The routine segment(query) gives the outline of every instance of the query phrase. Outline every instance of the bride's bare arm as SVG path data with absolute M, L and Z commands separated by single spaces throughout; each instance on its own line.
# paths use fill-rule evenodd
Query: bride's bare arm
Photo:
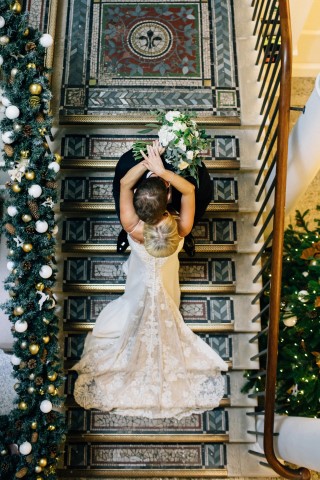
M 135 185 L 141 176 L 145 173 L 147 169 L 145 165 L 140 162 L 128 171 L 126 175 L 121 179 L 120 184 L 120 220 L 122 225 L 124 229 L 128 232 L 132 231 L 139 221 L 139 218 L 136 213 L 133 204 L 133 189 Z
M 178 222 L 178 227 L 179 235 L 183 237 L 190 233 L 194 222 L 195 206 L 195 186 L 182 177 L 169 170 L 165 169 L 158 150 L 158 143 L 155 141 L 153 146 L 148 146 L 148 156 L 141 152 L 144 158 L 142 162 L 145 166 L 145 167 L 160 177 L 168 182 L 179 191 L 182 195 L 181 199 L 180 218 Z

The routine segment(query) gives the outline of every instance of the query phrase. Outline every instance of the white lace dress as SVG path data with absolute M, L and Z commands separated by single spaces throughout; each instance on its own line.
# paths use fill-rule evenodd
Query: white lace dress
M 220 371 L 227 371 L 227 364 L 185 324 L 178 308 L 180 301 L 178 253 L 183 246 L 183 240 L 174 254 L 166 258 L 156 258 L 149 255 L 143 246 L 130 239 L 131 251 L 130 257 L 124 265 L 124 270 L 127 275 L 125 293 L 120 297 L 106 306 L 99 315 L 92 333 L 88 334 L 81 360 L 73 367 L 79 374 L 75 384 L 74 396 L 77 402 L 86 409 L 93 408 L 120 415 L 154 418 L 179 418 L 212 409 L 218 406 L 224 392 L 224 381 Z

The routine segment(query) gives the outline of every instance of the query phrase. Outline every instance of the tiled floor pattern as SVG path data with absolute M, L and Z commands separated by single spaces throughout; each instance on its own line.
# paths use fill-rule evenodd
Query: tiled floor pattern
M 76 217 L 66 219 L 63 225 L 63 230 L 62 239 L 67 244 L 71 243 L 90 244 L 115 244 L 121 228 L 119 221 L 116 215 L 112 215 L 101 217 L 99 216 L 87 218 L 80 218 Z M 196 240 L 197 244 L 234 244 L 236 241 L 236 224 L 235 220 L 222 218 L 216 219 L 208 218 L 201 221 L 194 227 L 193 234 Z
M 178 107 L 197 111 L 200 115 L 239 116 L 240 108 L 233 17 L 233 0 L 212 0 L 205 2 L 194 0 L 157 2 L 153 0 L 149 1 L 117 0 L 110 1 L 68 0 L 68 12 L 63 83 L 61 99 L 61 115 L 106 115 L 132 114 L 159 108 L 174 109 Z
M 149 141 L 154 140 L 157 136 L 135 135 L 81 135 L 69 134 L 63 138 L 61 151 L 65 160 L 72 159 L 92 159 L 97 161 L 102 160 L 110 160 L 117 161 L 123 153 L 132 148 L 132 144 L 138 140 L 142 140 Z M 207 151 L 202 152 L 203 159 L 208 161 L 217 160 L 239 160 L 239 139 L 233 135 L 216 135 L 211 140 Z
M 48 25 L 49 21 L 50 11 L 52 0 L 23 0 L 21 3 L 23 10 L 29 13 L 29 25 L 34 28 L 40 29 L 40 32 L 47 33 Z

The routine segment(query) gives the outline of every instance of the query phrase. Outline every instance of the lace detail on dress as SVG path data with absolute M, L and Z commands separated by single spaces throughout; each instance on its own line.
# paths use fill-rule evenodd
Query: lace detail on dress
M 79 373 L 74 392 L 76 401 L 85 408 L 94 408 L 122 415 L 141 416 L 152 418 L 181 417 L 209 410 L 218 406 L 224 392 L 224 381 L 220 371 L 228 369 L 225 362 L 204 342 L 191 331 L 184 323 L 171 290 L 168 272 L 177 280 L 178 266 L 177 252 L 169 258 L 157 258 L 150 256 L 142 245 L 134 244 L 128 264 L 128 278 L 125 295 L 116 301 L 123 302 L 124 310 L 129 312 L 125 325 L 119 333 L 119 338 L 107 338 L 103 336 L 88 335 L 83 356 L 75 367 Z M 106 327 L 100 327 L 100 316 L 97 323 L 97 331 L 108 335 L 107 324 L 113 322 L 113 301 L 105 308 L 102 317 Z M 134 291 L 132 278 L 133 270 L 142 263 L 144 276 L 139 278 Z

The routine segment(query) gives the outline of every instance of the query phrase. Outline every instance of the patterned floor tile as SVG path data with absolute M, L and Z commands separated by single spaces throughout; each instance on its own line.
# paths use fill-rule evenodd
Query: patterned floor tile
M 171 468 L 178 469 L 201 468 L 223 468 L 226 463 L 225 448 L 223 444 L 213 444 L 209 445 L 203 444 L 165 444 L 161 445 L 155 444 L 128 444 L 124 445 L 100 444 L 93 444 L 89 445 L 81 443 L 71 443 L 66 445 L 67 466 L 75 468 L 87 467 L 91 469 L 148 469 L 155 468 L 160 470 Z
M 96 202 L 113 203 L 112 186 L 113 177 L 110 174 L 103 177 L 65 177 L 62 181 L 61 196 L 61 200 L 65 202 Z M 213 183 L 213 202 L 235 203 L 238 199 L 238 189 L 237 180 L 233 178 L 229 178 L 212 175 L 211 176 Z
M 180 310 L 185 321 L 190 325 L 195 324 L 230 323 L 234 321 L 234 312 L 233 299 L 229 297 L 223 297 L 199 295 L 182 295 Z M 75 324 L 78 322 L 82 322 L 94 323 L 101 310 L 111 301 L 119 297 L 117 295 L 100 295 L 95 296 L 70 296 L 66 298 L 64 305 L 64 318 L 66 322 Z
M 179 420 L 171 418 L 165 419 L 151 419 L 140 417 L 127 417 L 103 412 L 95 410 L 87 411 L 81 408 L 73 408 L 68 410 L 67 415 L 67 419 L 68 431 L 73 433 L 120 434 L 162 434 L 166 433 L 179 434 L 202 434 L 206 433 L 215 434 L 222 434 L 228 432 L 228 412 L 223 409 L 217 409 L 201 414 L 194 414 Z
M 62 239 L 67 243 L 111 244 L 115 244 L 119 233 L 121 229 L 120 223 L 116 215 L 106 217 L 78 218 L 67 218 L 63 223 Z M 231 219 L 225 219 L 220 218 L 216 219 L 202 219 L 193 230 L 193 234 L 197 244 L 234 244 L 236 240 L 236 222 Z
M 117 161 L 123 153 L 131 149 L 134 142 L 138 140 L 151 141 L 158 137 L 154 135 L 80 135 L 72 134 L 64 136 L 61 143 L 61 151 L 65 162 L 69 159 L 90 159 L 98 161 L 103 160 Z M 240 155 L 239 148 L 239 139 L 232 135 L 215 135 L 206 151 L 202 152 L 202 158 L 208 162 L 211 160 L 239 160 Z
M 40 32 L 47 32 L 48 28 L 48 24 L 52 0 L 23 0 L 22 6 L 24 11 L 29 12 L 29 19 L 28 17 L 29 26 L 40 30 Z
M 125 259 L 121 256 L 115 256 L 111 258 L 107 257 L 81 258 L 70 258 L 65 260 L 64 271 L 64 282 L 100 284 L 98 283 L 125 284 L 125 276 L 122 269 Z M 197 259 L 180 259 L 180 283 L 187 284 L 204 284 L 208 285 L 215 284 L 233 284 L 235 281 L 235 267 L 234 262 L 230 259 Z
M 66 35 L 64 72 L 62 94 L 62 115 L 118 115 L 151 110 L 155 108 L 184 108 L 204 114 L 238 116 L 240 112 L 237 79 L 237 67 L 232 0 L 212 0 L 208 2 L 195 1 L 139 2 L 118 0 L 98 2 L 87 0 L 68 0 L 68 18 Z M 221 94 L 222 88 L 228 90 Z

